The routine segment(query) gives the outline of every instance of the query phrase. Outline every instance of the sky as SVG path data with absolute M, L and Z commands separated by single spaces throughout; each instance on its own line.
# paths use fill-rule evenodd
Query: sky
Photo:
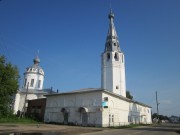
M 24 72 L 27 67 L 33 65 L 33 58 L 38 54 L 41 61 L 40 66 L 44 69 L 45 75 L 44 88 L 48 88 L 53 87 L 53 90 L 63 92 L 85 88 L 101 88 L 101 54 L 104 50 L 109 21 L 108 16 L 111 7 L 115 15 L 114 22 L 120 43 L 120 47 L 125 55 L 126 77 L 126 82 L 127 88 L 136 100 L 152 106 L 152 112 L 156 114 L 156 102 L 155 93 L 158 92 L 159 110 L 160 114 L 169 116 L 173 115 L 180 116 L 180 24 L 180 0 L 91 0 L 0 0 L 0 55 L 5 55 L 7 60 L 18 67 L 20 75 L 20 86 L 22 86 Z

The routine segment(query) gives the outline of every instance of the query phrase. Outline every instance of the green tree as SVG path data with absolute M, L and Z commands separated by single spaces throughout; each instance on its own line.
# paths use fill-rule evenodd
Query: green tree
M 152 114 L 152 119 L 157 118 L 159 118 L 159 120 L 169 120 L 169 118 L 168 117 L 163 115 L 158 115 L 157 113 L 153 113 L 155 114 Z
M 11 107 L 13 100 L 13 95 L 16 93 L 19 86 L 18 85 L 19 77 L 19 73 L 17 67 L 12 65 L 11 63 L 7 62 L 6 58 L 4 56 L 0 56 L 0 117 L 8 116 L 10 115 L 12 111 L 11 112 Z
M 152 119 L 156 118 L 160 118 L 159 117 L 157 113 L 153 113 L 152 115 Z
M 130 92 L 131 91 L 126 91 L 126 98 L 128 98 L 132 100 L 133 98 L 133 97 Z

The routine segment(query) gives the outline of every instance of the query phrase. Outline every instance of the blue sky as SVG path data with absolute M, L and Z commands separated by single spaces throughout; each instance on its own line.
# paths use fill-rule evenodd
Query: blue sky
M 40 64 L 43 68 L 45 72 L 45 78 L 44 87 L 48 88 L 52 86 L 54 90 L 58 89 L 62 92 L 84 88 L 95 87 L 100 87 L 101 81 L 101 54 L 104 50 L 109 21 L 108 14 L 110 9 L 109 0 L 18 0 L 14 1 L 10 0 L 0 0 L 0 54 L 4 54 L 11 63 L 18 66 L 21 76 L 20 85 L 22 85 L 23 75 L 25 68 L 33 64 L 33 60 L 39 49 L 39 58 L 42 60 Z M 127 88 L 133 95 L 134 99 L 150 105 L 153 109 L 153 112 L 156 112 L 155 91 L 158 91 L 159 105 L 160 114 L 167 115 L 180 115 L 180 25 L 180 0 L 111 0 L 112 9 L 115 15 L 115 26 L 120 42 L 120 46 L 125 55 L 126 65 L 126 76 Z

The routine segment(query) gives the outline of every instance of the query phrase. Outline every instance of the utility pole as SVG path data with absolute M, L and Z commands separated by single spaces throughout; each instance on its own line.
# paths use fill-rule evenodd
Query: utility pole
M 160 103 L 158 101 L 157 94 L 157 90 L 156 93 L 156 98 L 157 110 L 158 120 L 159 118 L 159 107 L 158 107 Z
M 26 116 L 25 115 L 25 113 L 26 109 L 25 111 L 26 106 L 27 96 L 29 84 L 29 83 L 28 81 L 27 86 L 25 98 L 23 109 L 23 113 L 22 117 Z

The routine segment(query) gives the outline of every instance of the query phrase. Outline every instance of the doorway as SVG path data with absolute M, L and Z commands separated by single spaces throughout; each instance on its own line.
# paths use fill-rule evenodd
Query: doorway
M 88 124 L 88 113 L 84 112 L 83 114 L 82 112 L 82 126 L 87 126 Z
M 81 115 L 82 121 L 82 126 L 88 126 L 88 112 L 87 108 L 81 107 L 80 106 L 79 111 Z
M 63 117 L 64 119 L 63 124 L 67 125 L 68 123 L 68 117 L 69 115 L 66 109 L 64 108 L 62 108 L 61 112 L 63 113 Z

